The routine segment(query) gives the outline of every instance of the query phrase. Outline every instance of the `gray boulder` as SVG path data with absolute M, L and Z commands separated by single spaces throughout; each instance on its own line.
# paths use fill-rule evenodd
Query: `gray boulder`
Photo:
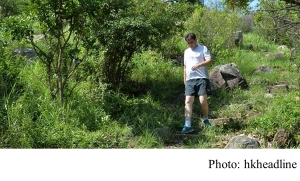
M 225 88 L 229 89 L 233 89 L 237 87 L 238 86 L 244 89 L 248 87 L 248 85 L 246 81 L 242 75 L 241 74 L 236 64 L 232 63 L 228 64 L 222 65 L 217 66 L 211 70 L 209 74 L 210 80 L 212 87 L 213 90 L 221 89 Z
M 236 46 L 241 46 L 243 43 L 243 32 L 241 31 L 237 31 L 232 34 L 233 41 Z
M 259 148 L 261 147 L 260 143 L 256 139 L 248 137 L 248 136 L 243 135 L 239 135 L 234 137 L 229 141 L 225 147 L 225 149 L 239 149 L 237 148 L 244 149 L 254 149 Z

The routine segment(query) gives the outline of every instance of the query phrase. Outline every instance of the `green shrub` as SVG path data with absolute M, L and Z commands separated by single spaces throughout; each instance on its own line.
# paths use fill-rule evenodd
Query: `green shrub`
M 197 35 L 198 43 L 202 43 L 202 44 L 206 45 L 211 52 L 216 62 L 218 60 L 216 56 L 230 56 L 231 51 L 227 50 L 235 47 L 234 42 L 232 38 L 232 33 L 239 30 L 237 29 L 238 25 L 238 17 L 236 13 L 232 12 L 220 11 L 216 9 L 212 9 L 212 10 L 204 8 L 200 6 L 196 8 L 193 14 L 185 23 L 185 29 L 186 33 L 193 32 Z
M 134 67 L 132 71 L 131 78 L 132 80 L 145 83 L 152 95 L 156 98 L 162 100 L 167 100 L 174 95 L 178 95 L 184 91 L 184 87 L 182 87 L 183 83 L 183 67 L 174 65 L 174 62 L 169 59 L 164 59 L 161 55 L 156 53 L 152 51 L 148 51 L 141 54 L 136 55 L 133 60 L 133 65 Z

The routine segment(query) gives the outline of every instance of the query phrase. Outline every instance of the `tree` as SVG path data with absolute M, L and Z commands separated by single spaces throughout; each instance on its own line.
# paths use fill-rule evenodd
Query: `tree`
M 47 74 L 46 80 L 49 87 L 50 96 L 54 99 L 59 98 L 61 105 L 63 105 L 67 91 L 73 89 L 69 83 L 72 78 L 76 77 L 80 77 L 78 70 L 88 56 L 90 50 L 98 49 L 104 53 L 103 61 L 99 69 L 91 70 L 101 72 L 101 80 L 117 87 L 126 77 L 130 71 L 128 64 L 135 53 L 151 48 L 159 47 L 162 41 L 168 37 L 172 36 L 172 32 L 179 28 L 183 28 L 182 25 L 177 25 L 185 16 L 188 5 L 184 3 L 176 3 L 171 6 L 159 0 L 148 0 L 141 2 L 137 0 L 127 0 L 129 1 L 118 0 L 31 0 L 27 8 L 22 11 L 23 15 L 9 17 L 6 24 L 11 33 L 16 40 L 24 39 L 30 43 L 37 53 L 41 61 L 45 66 Z M 45 38 L 37 41 L 33 37 L 38 34 L 43 34 Z
M 104 58 L 100 69 L 102 81 L 109 83 L 115 88 L 118 88 L 120 84 L 126 80 L 127 76 L 130 72 L 129 62 L 130 62 L 134 54 L 150 48 L 154 49 L 160 46 L 163 40 L 171 37 L 176 29 L 183 28 L 182 25 L 175 24 L 179 22 L 185 17 L 186 11 L 189 6 L 180 3 L 176 3 L 169 5 L 159 0 L 144 0 L 146 1 L 130 0 L 125 1 L 121 0 L 104 0 L 99 3 L 97 8 L 98 10 L 93 16 L 93 23 L 92 28 L 96 37 L 100 44 L 100 48 L 104 51 Z
M 237 8 L 241 8 L 244 9 L 248 7 L 249 5 L 253 0 L 224 0 L 224 2 L 229 8 L 233 10 Z
M 173 2 L 186 3 L 199 4 L 203 4 L 204 2 L 204 0 L 162 0 L 165 2 Z
M 26 6 L 28 4 L 29 0 L 17 0 L 11 1 L 13 0 L 1 0 L 0 3 L 0 16 L 6 17 L 19 14 L 21 9 L 22 9 L 22 6 Z
M 238 16 L 236 13 L 232 12 L 220 11 L 216 9 L 211 10 L 203 7 L 198 7 L 194 12 L 192 16 L 185 22 L 185 27 L 188 31 L 196 33 L 198 36 L 198 42 L 204 44 L 211 50 L 212 54 L 216 57 L 221 54 L 225 52 L 229 49 L 234 47 L 234 43 L 232 39 L 232 33 L 237 31 L 238 23 Z
M 27 9 L 23 9 L 21 16 L 12 16 L 7 19 L 7 27 L 11 31 L 13 38 L 18 40 L 23 39 L 30 43 L 38 55 L 41 62 L 46 66 L 47 76 L 46 80 L 50 90 L 50 94 L 53 99 L 58 97 L 62 107 L 64 100 L 64 96 L 69 85 L 68 84 L 69 79 L 75 74 L 80 61 L 83 61 L 86 56 L 90 45 L 94 44 L 87 39 L 88 31 L 88 26 L 86 26 L 87 10 L 90 1 L 78 0 L 31 0 Z M 45 38 L 37 41 L 33 37 L 38 34 L 43 34 Z
M 289 4 L 300 7 L 300 1 L 298 0 L 282 0 L 284 1 L 288 4 Z
M 300 32 L 299 33 L 300 25 L 300 18 L 299 16 L 300 10 L 297 4 L 286 3 L 286 1 L 273 1 L 273 2 L 261 0 L 260 3 L 261 9 L 255 14 L 256 18 L 255 22 L 260 31 L 264 36 L 268 37 L 276 43 L 284 44 L 290 46 L 297 47 L 299 46 Z
M 239 8 L 244 8 L 248 7 L 249 3 L 253 2 L 255 0 L 224 0 L 226 5 L 232 9 Z M 300 7 L 300 1 L 298 0 L 279 0 L 281 1 L 296 7 Z M 259 2 L 263 1 L 265 0 L 259 0 Z
M 300 13 L 300 0 L 259 0 L 259 4 L 260 8 L 255 14 L 255 20 L 257 28 L 267 37 L 271 37 L 275 43 L 282 43 L 286 44 L 290 46 L 298 47 L 299 45 L 300 31 L 299 33 L 300 19 L 299 15 Z M 245 8 L 247 5 L 246 0 L 225 0 L 225 2 L 231 9 L 238 8 Z

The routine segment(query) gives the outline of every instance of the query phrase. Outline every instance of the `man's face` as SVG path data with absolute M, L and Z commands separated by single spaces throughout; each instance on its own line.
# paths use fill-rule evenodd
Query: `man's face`
M 186 41 L 191 49 L 194 49 L 197 45 L 197 40 L 191 39 L 190 39 L 186 40 Z

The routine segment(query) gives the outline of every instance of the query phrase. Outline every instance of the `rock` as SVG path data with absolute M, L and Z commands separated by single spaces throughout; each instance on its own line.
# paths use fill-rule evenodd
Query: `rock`
M 266 52 L 265 56 L 269 58 L 284 58 L 285 57 L 285 53 L 283 52 L 275 52 L 277 53 Z
M 276 143 L 276 145 L 280 148 L 284 148 L 292 146 L 296 143 L 295 142 L 293 135 L 290 132 L 283 129 L 279 129 L 274 136 L 273 140 L 273 144 Z
M 277 52 L 273 54 L 273 57 L 278 58 L 284 58 L 285 53 L 283 52 Z
M 258 140 L 249 137 L 244 135 L 239 135 L 234 137 L 229 141 L 225 147 L 225 149 L 236 149 L 240 148 L 245 149 L 253 149 L 260 148 L 261 146 Z
M 265 72 L 270 73 L 274 70 L 273 69 L 265 65 L 260 65 L 262 66 L 257 67 L 254 72 L 256 73 L 261 72 Z
M 221 89 L 226 88 L 233 89 L 238 86 L 244 89 L 248 87 L 248 85 L 246 81 L 241 74 L 236 64 L 232 63 L 228 64 L 222 65 L 217 66 L 210 71 L 209 75 L 212 88 L 212 90 Z
M 268 91 L 268 93 L 275 93 L 284 92 L 289 90 L 289 86 L 288 88 L 287 82 L 280 82 L 274 85 L 270 85 L 267 87 Z
M 243 43 L 243 35 L 242 31 L 237 31 L 232 34 L 234 44 L 237 46 L 241 46 Z
M 210 77 L 211 86 L 212 90 L 220 89 L 224 89 L 227 85 L 226 81 L 223 78 L 222 74 L 220 72 L 219 67 L 221 66 L 219 66 L 215 67 L 215 68 L 211 70 L 209 77 Z

